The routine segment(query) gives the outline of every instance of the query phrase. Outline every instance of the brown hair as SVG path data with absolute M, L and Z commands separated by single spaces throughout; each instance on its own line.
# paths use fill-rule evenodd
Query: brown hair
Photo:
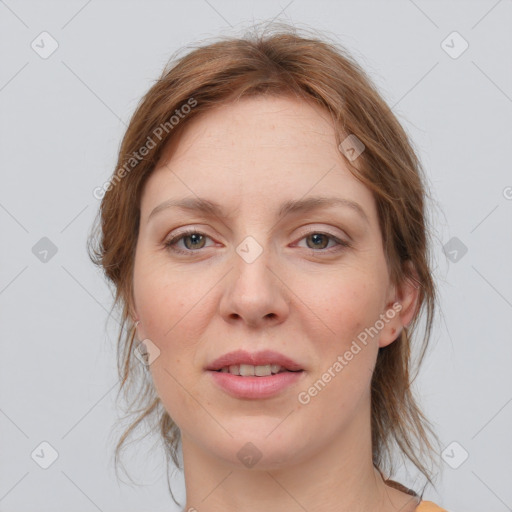
M 411 390 L 411 343 L 421 314 L 425 313 L 423 335 L 417 341 L 418 369 L 430 338 L 435 308 L 435 286 L 431 275 L 425 199 L 427 195 L 421 165 L 404 130 L 369 78 L 344 48 L 322 36 L 298 35 L 296 30 L 279 24 L 279 29 L 240 38 L 226 37 L 207 45 L 200 46 L 169 63 L 161 76 L 142 99 L 132 117 L 121 144 L 116 170 L 110 182 L 101 189 L 102 200 L 96 237 L 91 236 L 89 249 L 92 260 L 102 268 L 115 289 L 115 305 L 122 307 L 121 327 L 118 339 L 118 368 L 130 415 L 137 416 L 121 437 L 116 448 L 116 469 L 121 449 L 135 429 L 150 418 L 157 419 L 169 464 L 170 457 L 178 467 L 179 429 L 162 406 L 149 378 L 133 356 L 135 330 L 131 318 L 133 268 L 140 213 L 140 201 L 142 188 L 170 140 L 175 138 L 189 121 L 203 112 L 244 96 L 271 94 L 290 95 L 315 103 L 330 112 L 335 126 L 337 142 L 341 143 L 348 135 L 354 135 L 366 146 L 356 165 L 347 158 L 346 163 L 351 172 L 373 192 L 377 207 L 382 237 L 391 280 L 396 285 L 409 278 L 419 285 L 418 311 L 411 325 L 403 330 L 394 342 L 379 350 L 371 387 L 373 464 L 381 471 L 393 471 L 394 449 L 410 460 L 432 484 L 433 470 L 426 464 L 433 461 L 435 434 L 419 408 Z

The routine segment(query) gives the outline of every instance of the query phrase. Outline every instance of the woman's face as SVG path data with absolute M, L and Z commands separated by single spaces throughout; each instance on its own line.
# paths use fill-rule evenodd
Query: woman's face
M 337 444 L 355 449 L 362 440 L 367 441 L 370 430 L 370 382 L 379 346 L 391 343 L 407 320 L 409 295 L 391 284 L 385 259 L 375 203 L 371 192 L 349 172 L 336 142 L 329 114 L 311 104 L 294 99 L 255 97 L 224 106 L 195 118 L 186 128 L 177 144 L 168 150 L 148 180 L 141 199 L 141 221 L 134 268 L 134 317 L 139 319 L 138 339 L 148 339 L 160 351 L 150 368 L 160 400 L 181 431 L 184 453 L 196 452 L 241 467 L 257 463 L 261 469 L 296 463 Z M 216 370 L 231 365 L 252 363 L 261 376 L 242 376 Z M 218 212 L 181 207 L 169 203 L 202 200 L 217 204 Z M 246 355 L 214 364 L 216 359 L 235 351 L 245 351 Z M 255 368 L 243 365 L 242 373 L 251 373 Z M 325 198 L 325 204 L 310 201 L 314 198 Z M 276 375 L 263 376 L 270 371 L 282 371 Z M 296 363 L 295 370 L 284 358 Z M 192 229 L 197 235 L 183 234 Z

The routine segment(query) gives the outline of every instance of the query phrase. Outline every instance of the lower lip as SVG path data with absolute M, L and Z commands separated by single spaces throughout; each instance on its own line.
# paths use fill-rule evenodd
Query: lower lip
M 267 398 L 277 394 L 289 386 L 297 382 L 302 376 L 304 372 L 284 372 L 266 377 L 244 377 L 235 375 L 225 372 L 209 371 L 215 383 L 222 389 L 229 394 L 237 398 L 258 399 Z

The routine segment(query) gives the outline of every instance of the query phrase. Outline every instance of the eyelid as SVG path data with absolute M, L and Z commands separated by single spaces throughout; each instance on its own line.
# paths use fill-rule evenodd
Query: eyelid
M 301 230 L 301 237 L 314 233 L 322 233 L 333 237 L 349 243 L 352 239 L 348 234 L 348 233 L 340 228 L 328 227 L 326 229 L 325 225 L 317 224 L 309 224 L 297 229 Z M 339 234 L 334 232 L 334 229 L 336 229 L 340 232 Z
M 352 237 L 344 230 L 337 228 L 342 234 L 337 234 L 331 231 L 335 227 L 326 228 L 319 224 L 308 224 L 295 229 L 301 230 L 301 237 L 314 233 L 322 233 L 339 239 L 344 238 L 348 239 L 347 242 L 352 240 Z M 204 231 L 202 226 L 189 225 L 182 228 L 176 228 L 177 232 L 170 238 L 175 238 L 179 236 L 183 236 L 187 234 L 192 234 L 197 233 L 211 238 L 213 238 Z M 165 240 L 168 240 L 170 236 L 166 235 Z

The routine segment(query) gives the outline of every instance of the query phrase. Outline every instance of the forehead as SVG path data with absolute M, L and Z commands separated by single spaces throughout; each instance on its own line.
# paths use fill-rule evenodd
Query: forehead
M 256 96 L 223 105 L 200 115 L 186 124 L 182 132 L 168 145 L 146 185 L 142 206 L 143 214 L 160 201 L 181 197 L 210 197 L 230 204 L 233 208 L 261 206 L 262 201 L 270 204 L 275 198 L 276 204 L 310 195 L 338 195 L 362 202 L 371 210 L 373 199 L 369 190 L 350 173 L 337 145 L 334 126 L 329 113 L 313 103 L 289 97 Z
M 220 156 L 220 152 L 240 153 L 242 149 L 250 153 L 257 152 L 262 148 L 292 148 L 296 151 L 306 143 L 311 148 L 318 144 L 320 138 L 326 144 L 335 144 L 334 126 L 327 111 L 311 102 L 286 96 L 253 96 L 226 103 L 198 115 L 190 121 L 186 121 L 184 129 L 169 143 L 162 156 L 161 162 L 169 159 L 170 154 L 176 161 L 191 146 L 196 150 L 205 149 L 214 150 L 216 156 Z

